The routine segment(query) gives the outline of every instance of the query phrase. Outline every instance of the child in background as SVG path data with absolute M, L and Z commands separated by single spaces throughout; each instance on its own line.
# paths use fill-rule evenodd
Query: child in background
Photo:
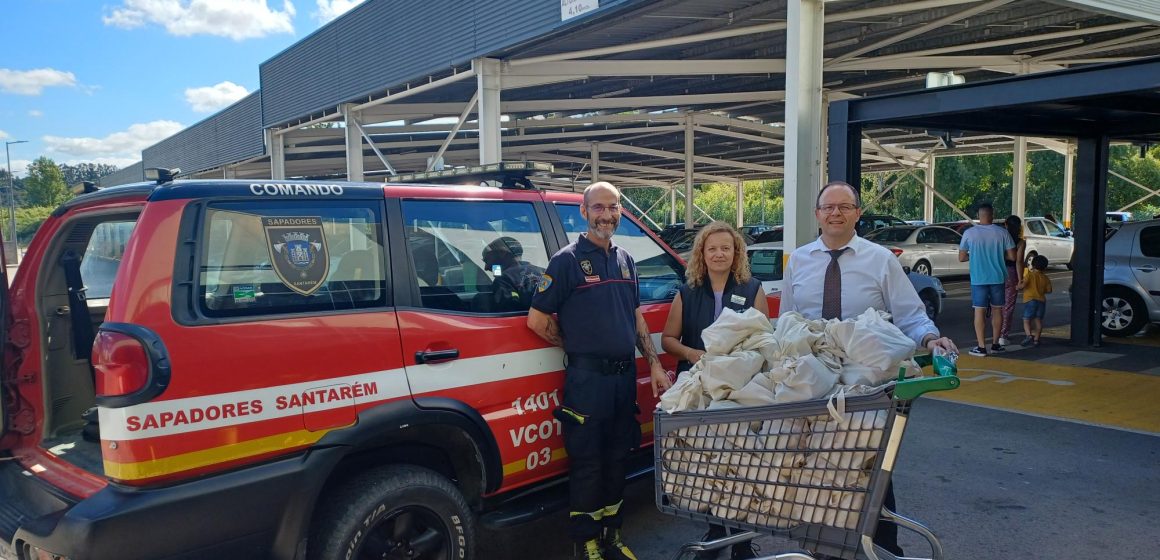
M 1024 290 L 1024 303 L 1023 320 L 1026 336 L 1020 344 L 1024 347 L 1039 346 L 1046 308 L 1046 294 L 1052 292 L 1052 285 L 1050 279 L 1043 273 L 1048 264 L 1047 258 L 1041 255 L 1033 257 L 1031 269 L 1026 272 L 1022 283 L 1017 287 Z

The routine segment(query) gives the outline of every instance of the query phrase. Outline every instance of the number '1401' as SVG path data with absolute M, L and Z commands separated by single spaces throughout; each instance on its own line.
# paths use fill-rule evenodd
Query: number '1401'
M 558 390 L 554 390 L 550 392 L 541 392 L 525 397 L 516 399 L 512 402 L 512 406 L 518 415 L 522 415 L 528 412 L 533 412 L 543 410 L 549 410 L 550 408 L 560 406 Z

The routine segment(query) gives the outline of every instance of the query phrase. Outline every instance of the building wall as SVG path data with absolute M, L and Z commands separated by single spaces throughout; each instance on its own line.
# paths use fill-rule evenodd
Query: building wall
M 491 0 L 484 2 L 457 0 L 370 0 L 260 65 L 265 127 L 276 126 L 334 106 L 339 103 L 356 100 L 453 67 L 467 68 L 473 58 L 501 51 L 595 16 L 642 0 L 602 0 L 599 10 L 562 22 L 560 0 Z
M 103 188 L 108 187 L 144 181 L 144 166 L 142 162 L 138 162 L 121 169 L 113 173 L 100 177 L 98 181 L 99 186 Z
M 180 168 L 184 175 L 261 155 L 265 153 L 263 130 L 261 123 L 261 96 L 258 90 L 218 113 L 144 150 L 142 156 L 144 168 Z

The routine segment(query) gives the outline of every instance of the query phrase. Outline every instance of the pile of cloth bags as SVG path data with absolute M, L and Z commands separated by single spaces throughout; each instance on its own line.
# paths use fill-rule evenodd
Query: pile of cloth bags
M 908 377 L 922 373 L 912 359 L 916 344 L 891 323 L 886 313 L 871 309 L 851 320 L 808 320 L 794 311 L 779 316 L 774 326 L 764 314 L 752 308 L 740 314 L 726 308 L 716 322 L 701 333 L 707 352 L 689 371 L 683 372 L 657 405 L 665 413 L 728 409 L 826 399 L 828 415 L 758 419 L 747 415 L 744 421 L 707 422 L 663 434 L 661 482 L 670 502 L 678 508 L 764 527 L 788 528 L 803 523 L 814 523 L 856 530 L 887 419 L 886 410 L 845 412 L 845 397 L 872 393 L 896 378 L 901 367 Z

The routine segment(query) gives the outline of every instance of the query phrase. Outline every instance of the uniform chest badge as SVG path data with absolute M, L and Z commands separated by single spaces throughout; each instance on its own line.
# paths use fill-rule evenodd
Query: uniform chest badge
M 590 260 L 585 259 L 580 261 L 579 263 L 582 270 L 585 275 L 593 275 L 593 268 L 592 264 Z
M 739 305 L 744 305 L 746 301 L 745 297 L 736 294 L 732 294 L 730 299 L 731 303 Z
M 302 295 L 310 295 L 321 288 L 329 270 L 329 256 L 323 231 L 323 225 L 321 217 L 263 217 L 262 219 L 273 270 L 285 286 Z

